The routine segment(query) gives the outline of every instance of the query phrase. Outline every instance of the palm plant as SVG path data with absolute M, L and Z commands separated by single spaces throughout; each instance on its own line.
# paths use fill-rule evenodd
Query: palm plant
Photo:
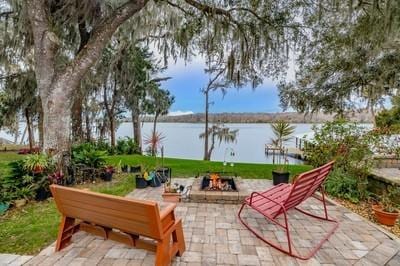
M 273 144 L 279 148 L 282 152 L 283 147 L 283 143 L 291 139 L 292 137 L 291 135 L 293 134 L 295 130 L 295 126 L 290 125 L 289 123 L 282 120 L 280 120 L 276 122 L 271 124 L 270 126 L 274 135 L 275 135 L 275 138 L 271 140 Z

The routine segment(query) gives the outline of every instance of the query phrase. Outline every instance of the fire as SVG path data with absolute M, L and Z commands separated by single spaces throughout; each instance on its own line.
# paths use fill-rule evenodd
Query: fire
M 210 188 L 219 189 L 221 189 L 221 180 L 219 176 L 220 175 L 214 174 L 210 174 Z

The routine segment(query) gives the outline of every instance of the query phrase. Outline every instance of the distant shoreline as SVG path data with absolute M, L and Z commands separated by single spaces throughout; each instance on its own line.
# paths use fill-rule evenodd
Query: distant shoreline
M 294 112 L 284 112 L 280 113 L 213 113 L 209 115 L 209 122 L 236 123 L 253 123 L 257 124 L 268 123 L 272 123 L 281 120 L 296 124 L 306 123 L 309 124 L 315 124 L 333 121 L 335 117 L 333 114 L 324 114 L 320 113 L 311 115 L 306 115 Z M 205 123 L 205 115 L 201 113 L 173 116 L 164 116 L 159 118 L 157 122 L 170 123 Z M 351 122 L 368 123 L 372 123 L 372 117 L 370 113 L 364 112 L 350 113 L 347 115 Z M 142 119 L 143 122 L 153 122 L 153 116 L 147 116 Z M 132 121 L 128 118 L 123 120 L 126 122 L 130 122 Z

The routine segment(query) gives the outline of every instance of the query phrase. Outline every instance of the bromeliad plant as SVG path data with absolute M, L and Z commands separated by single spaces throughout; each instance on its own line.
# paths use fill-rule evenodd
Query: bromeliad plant
M 36 174 L 40 174 L 47 169 L 52 165 L 52 159 L 48 155 L 41 153 L 37 154 L 28 155 L 23 161 L 24 169 L 31 173 Z

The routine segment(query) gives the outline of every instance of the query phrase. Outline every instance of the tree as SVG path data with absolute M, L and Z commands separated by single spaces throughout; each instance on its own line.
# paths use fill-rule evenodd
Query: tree
M 218 141 L 219 145 L 223 142 L 227 143 L 231 143 L 235 142 L 238 134 L 239 129 L 233 130 L 229 129 L 229 128 L 224 126 L 223 124 L 217 123 L 208 128 L 208 130 L 206 134 L 205 133 L 201 133 L 199 137 L 204 138 L 205 138 L 207 134 L 208 136 L 211 140 L 211 144 L 208 150 L 207 151 L 207 158 L 211 159 L 211 156 L 213 151 L 215 147 L 215 142 Z
M 145 107 L 146 113 L 155 115 L 154 116 L 153 125 L 153 132 L 157 132 L 156 127 L 157 121 L 160 115 L 167 115 L 170 108 L 174 102 L 174 96 L 172 96 L 168 90 L 166 90 L 159 88 L 158 84 L 154 83 L 149 90 L 149 94 L 150 98 L 145 101 Z
M 299 30 L 295 12 L 291 13 L 298 5 L 297 1 L 271 1 L 226 1 L 215 3 L 191 0 L 186 0 L 179 4 L 173 1 L 161 1 L 133 0 L 126 1 L 119 5 L 115 2 L 66 0 L 62 1 L 22 0 L 9 1 L 13 9 L 6 11 L 22 21 L 30 20 L 30 28 L 20 27 L 26 32 L 27 46 L 33 44 L 36 77 L 43 110 L 44 149 L 59 154 L 68 149 L 70 132 L 72 97 L 78 89 L 82 79 L 99 58 L 103 50 L 118 27 L 130 19 L 131 30 L 146 38 L 151 38 L 154 32 L 159 37 L 158 48 L 166 55 L 177 56 L 177 50 L 183 57 L 189 57 L 192 47 L 201 53 L 210 54 L 224 54 L 227 50 L 236 56 L 229 72 L 239 76 L 242 68 L 262 69 L 265 73 L 264 65 L 280 65 L 285 58 L 282 52 L 290 41 L 296 40 Z M 77 40 L 85 38 L 84 46 Z M 86 31 L 79 32 L 79 28 Z
M 305 20 L 312 30 L 309 38 L 299 50 L 298 63 L 295 82 L 284 82 L 279 86 L 282 105 L 285 109 L 291 107 L 300 112 L 309 113 L 319 112 L 336 113 L 342 116 L 349 111 L 357 111 L 361 109 L 368 109 L 374 118 L 376 109 L 382 108 L 386 97 L 392 95 L 399 87 L 400 48 L 396 44 L 400 31 L 400 5 L 398 1 L 359 1 L 356 7 L 353 2 L 338 1 L 335 8 L 331 9 L 331 3 L 322 3 L 319 9 L 310 11 Z
M 33 119 L 38 113 L 38 98 L 35 78 L 32 69 L 25 72 L 20 72 L 16 75 L 5 78 L 2 102 L 3 109 L 1 113 L 1 120 L 0 125 L 1 127 L 6 126 L 10 127 L 14 123 L 19 123 L 19 117 L 21 116 L 25 118 L 26 124 L 26 130 L 28 133 L 28 144 L 31 151 L 35 143 L 34 134 Z

